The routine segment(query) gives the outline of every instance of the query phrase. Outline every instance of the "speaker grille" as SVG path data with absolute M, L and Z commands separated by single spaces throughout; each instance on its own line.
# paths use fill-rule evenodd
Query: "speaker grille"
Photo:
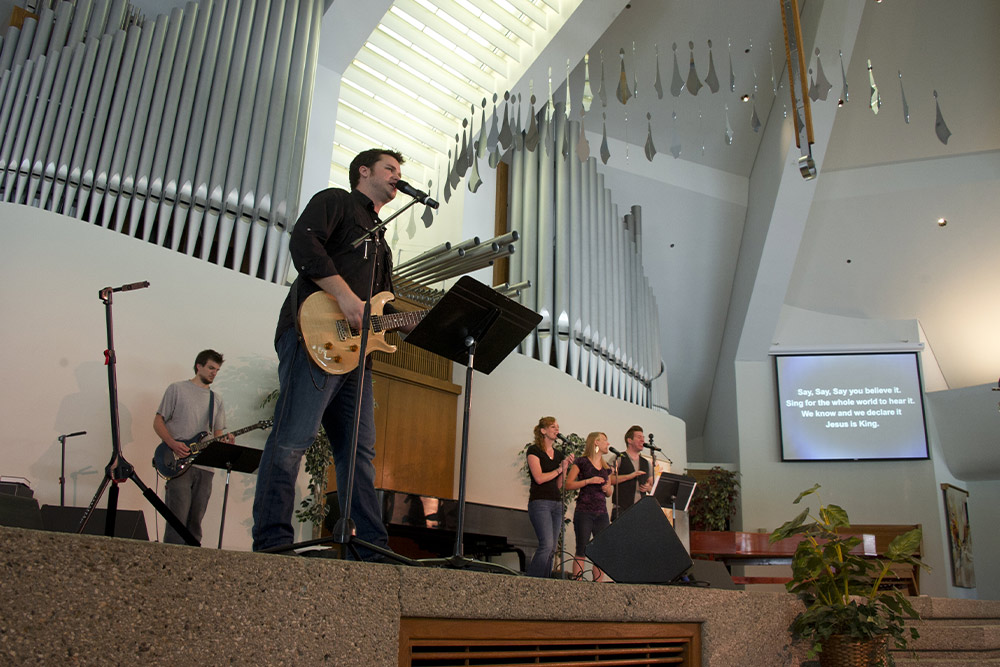
M 503 667 L 540 663 L 552 667 L 667 665 L 700 666 L 700 625 L 696 623 L 667 624 L 655 623 L 508 621 L 429 619 L 403 618 L 400 627 L 400 665 L 414 667 L 449 667 L 458 666 Z

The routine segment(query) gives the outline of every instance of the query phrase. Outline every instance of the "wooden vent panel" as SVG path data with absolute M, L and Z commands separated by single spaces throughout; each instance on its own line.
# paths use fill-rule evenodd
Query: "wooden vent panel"
M 551 667 L 627 667 L 643 665 L 674 665 L 701 667 L 700 623 L 670 623 L 503 621 L 413 618 L 402 618 L 400 624 L 400 665 L 406 667 L 507 667 L 517 665 L 547 665 Z

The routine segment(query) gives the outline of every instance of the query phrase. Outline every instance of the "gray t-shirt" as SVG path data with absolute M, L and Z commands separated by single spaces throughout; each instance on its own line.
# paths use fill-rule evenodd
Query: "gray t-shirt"
M 212 427 L 209 423 L 209 388 L 199 386 L 189 380 L 184 380 L 169 385 L 156 412 L 162 416 L 167 429 L 173 438 L 179 440 L 189 440 L 204 431 L 211 435 L 217 430 L 225 430 L 226 424 L 223 400 L 218 393 L 213 393 L 215 405 Z

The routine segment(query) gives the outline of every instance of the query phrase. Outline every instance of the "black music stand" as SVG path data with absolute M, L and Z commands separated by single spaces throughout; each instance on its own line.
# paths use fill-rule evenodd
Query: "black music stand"
M 223 533 L 225 522 L 231 472 L 233 471 L 252 474 L 258 469 L 263 450 L 217 441 L 205 448 L 197 457 L 197 465 L 222 469 L 226 470 L 226 480 L 218 544 L 218 549 L 222 548 Z
M 665 472 L 660 475 L 652 494 L 663 508 L 675 510 L 687 511 L 690 502 L 697 484 L 693 477 Z
M 473 371 L 477 370 L 485 374 L 491 373 L 541 321 L 541 316 L 470 277 L 466 276 L 460 279 L 429 312 L 405 339 L 407 343 L 467 366 L 461 446 L 458 514 L 454 552 L 452 557 L 420 561 L 429 565 L 442 565 L 460 569 L 466 568 L 512 574 L 519 574 L 504 566 L 466 558 L 463 552 L 466 479 Z

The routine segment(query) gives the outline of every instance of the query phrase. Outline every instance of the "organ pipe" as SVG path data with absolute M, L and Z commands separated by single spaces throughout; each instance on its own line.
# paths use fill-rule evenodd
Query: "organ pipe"
M 318 49 L 320 22 L 327 3 L 322 0 L 197 0 L 147 21 L 127 0 L 66 0 L 39 3 L 38 18 L 29 17 L 0 36 L 0 198 L 69 215 L 182 252 L 240 268 L 246 262 L 252 275 L 283 283 L 288 263 L 288 234 L 295 218 Z

